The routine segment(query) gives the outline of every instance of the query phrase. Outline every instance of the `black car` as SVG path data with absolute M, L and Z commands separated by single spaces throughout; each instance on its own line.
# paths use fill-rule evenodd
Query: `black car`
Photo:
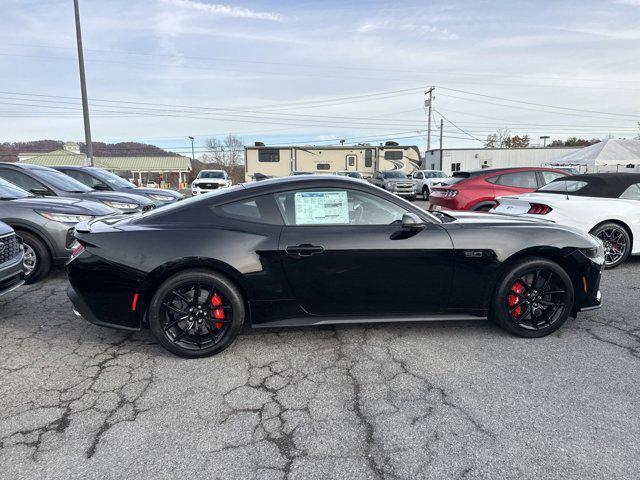
M 13 227 L 24 243 L 24 264 L 27 284 L 35 283 L 46 276 L 53 265 L 60 265 L 68 260 L 77 243 L 74 237 L 74 227 L 76 223 L 97 217 L 115 214 L 118 212 L 101 203 L 71 198 L 49 197 L 38 197 L 0 178 L 0 220 Z
M 274 179 L 240 185 L 166 206 L 134 218 L 96 220 L 77 225 L 76 237 L 85 249 L 77 252 L 67 266 L 70 282 L 69 295 L 78 313 L 92 323 L 131 330 L 149 327 L 161 345 L 180 356 L 195 357 L 215 354 L 231 343 L 244 323 L 257 327 L 272 327 L 375 322 L 493 319 L 512 333 L 525 337 L 540 337 L 558 329 L 568 317 L 600 305 L 599 282 L 604 259 L 602 243 L 590 235 L 555 224 L 496 215 L 470 213 L 433 215 L 398 197 L 362 181 L 337 176 L 311 175 Z
M 0 221 L 0 296 L 10 292 L 21 286 L 24 282 L 25 275 L 23 261 L 24 250 L 21 240 L 10 226 Z
M 47 167 L 22 163 L 0 163 L 0 177 L 37 196 L 53 196 L 73 198 L 100 202 L 122 213 L 139 213 L 155 208 L 154 203 L 146 197 L 129 193 L 119 192 L 106 192 L 96 191 L 58 171 Z
M 62 166 L 54 166 L 53 168 L 73 178 L 81 183 L 95 190 L 102 191 L 108 191 L 125 192 L 146 197 L 150 199 L 156 206 L 161 206 L 182 199 L 183 195 L 177 191 L 165 189 L 138 187 L 132 183 L 107 170 L 94 167 Z

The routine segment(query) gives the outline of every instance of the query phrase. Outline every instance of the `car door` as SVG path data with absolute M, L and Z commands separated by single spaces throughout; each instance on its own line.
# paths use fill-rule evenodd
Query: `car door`
M 285 274 L 294 295 L 304 310 L 315 315 L 363 314 L 370 315 L 431 313 L 440 311 L 446 303 L 452 273 L 453 251 L 451 239 L 444 229 L 430 220 L 423 228 L 409 230 L 402 228 L 401 219 L 407 208 L 386 198 L 351 188 L 303 189 L 276 194 L 276 200 L 286 222 L 278 244 Z

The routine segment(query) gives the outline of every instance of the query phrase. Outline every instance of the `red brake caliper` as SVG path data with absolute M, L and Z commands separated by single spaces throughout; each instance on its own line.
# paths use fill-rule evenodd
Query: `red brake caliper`
M 521 302 L 521 298 L 518 295 L 521 295 L 524 291 L 524 286 L 520 281 L 516 281 L 511 288 L 511 292 L 513 292 L 517 295 L 512 294 L 508 296 L 508 303 L 510 308 L 514 307 L 517 304 Z M 511 314 L 515 320 L 522 314 L 521 306 L 517 306 L 511 313 Z
M 224 310 L 221 308 L 214 308 L 213 315 L 215 319 L 221 320 L 225 318 Z M 220 307 L 222 304 L 222 300 L 216 292 L 211 299 L 211 304 L 215 307 Z M 213 325 L 218 329 L 222 328 L 222 322 L 217 322 Z

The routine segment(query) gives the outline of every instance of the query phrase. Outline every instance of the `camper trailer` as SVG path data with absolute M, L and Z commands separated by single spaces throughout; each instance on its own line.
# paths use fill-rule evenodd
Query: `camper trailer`
M 366 178 L 370 177 L 375 170 L 400 170 L 409 175 L 420 166 L 420 153 L 417 146 L 402 146 L 390 141 L 381 146 L 365 145 L 348 146 L 344 145 L 334 146 L 266 146 L 260 142 L 251 147 L 245 147 L 245 181 L 255 180 L 255 175 L 273 177 L 288 176 L 293 172 L 332 173 L 340 171 L 358 171 Z

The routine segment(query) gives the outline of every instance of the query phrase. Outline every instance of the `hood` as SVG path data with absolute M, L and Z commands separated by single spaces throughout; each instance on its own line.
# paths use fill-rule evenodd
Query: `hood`
M 172 190 L 163 189 L 157 188 L 152 188 L 141 187 L 137 188 L 126 188 L 117 191 L 123 193 L 128 193 L 136 195 L 145 195 L 143 196 L 152 195 L 157 195 L 170 196 L 179 199 L 183 197 L 182 193 Z
M 385 179 L 384 182 L 387 183 L 410 183 L 414 184 L 416 183 L 414 179 L 408 178 L 404 179 L 400 178 L 392 178 L 390 179 Z
M 0 236 L 8 234 L 13 233 L 13 229 L 8 225 L 2 222 L 0 222 Z
M 82 194 L 82 199 L 94 199 L 97 201 L 107 201 L 127 203 L 134 203 L 143 206 L 152 205 L 153 203 L 150 199 L 141 195 L 136 195 L 132 193 L 124 192 L 113 192 L 93 191 Z
M 225 183 L 229 180 L 225 179 L 215 178 L 208 179 L 204 178 L 199 178 L 201 179 L 196 179 L 191 183 L 197 183 L 195 184 L 204 183 Z
M 115 210 L 103 204 L 91 201 L 72 198 L 54 197 L 28 197 L 26 198 L 10 200 L 12 206 L 18 206 L 36 210 L 70 214 L 87 215 L 98 216 L 115 214 Z

